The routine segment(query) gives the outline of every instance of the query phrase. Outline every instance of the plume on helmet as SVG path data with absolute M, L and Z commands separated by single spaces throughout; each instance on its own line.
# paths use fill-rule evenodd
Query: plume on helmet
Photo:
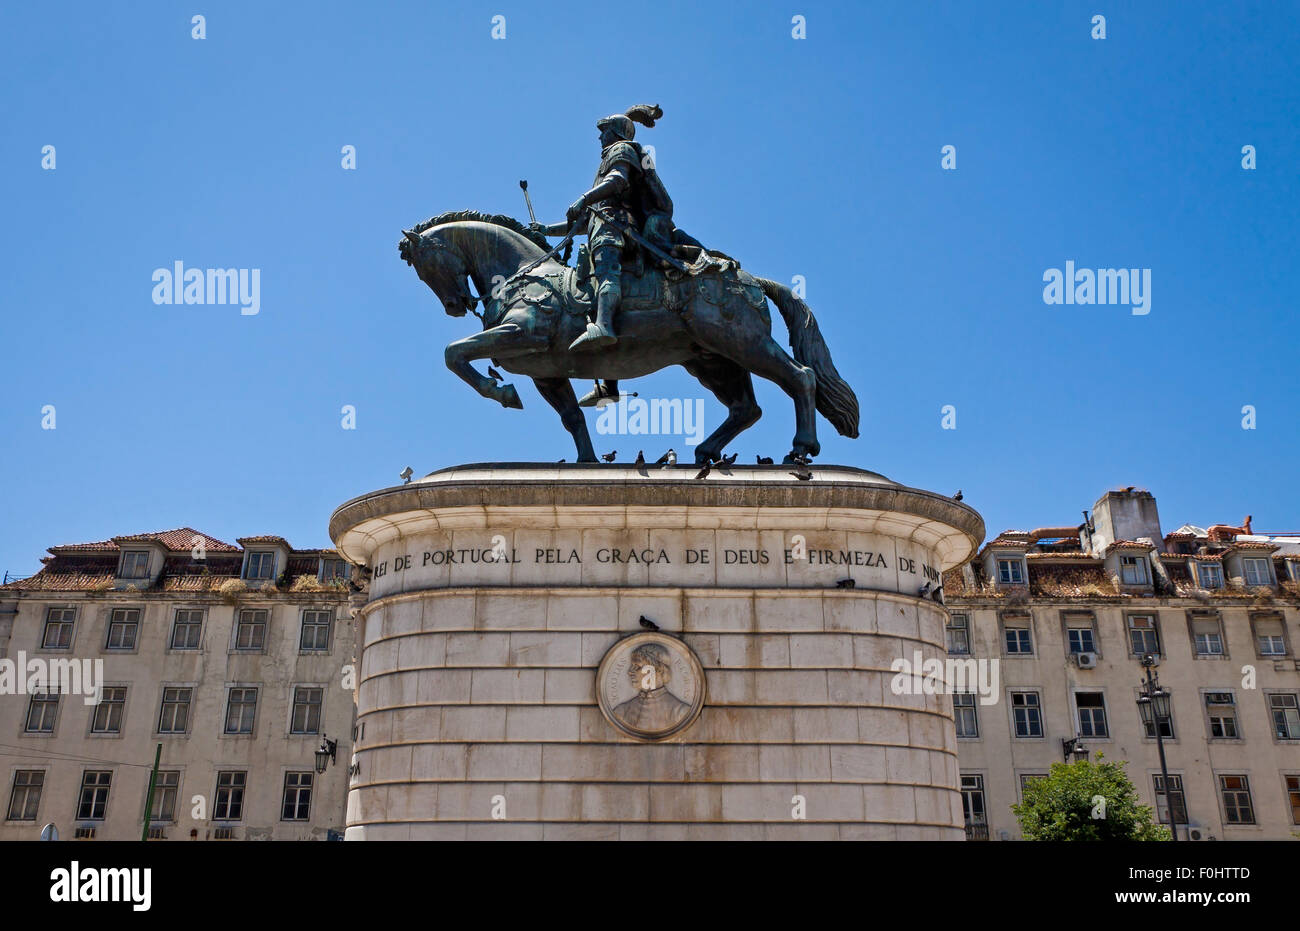
M 657 120 L 661 119 L 664 115 L 661 107 L 657 104 L 652 105 L 638 104 L 625 111 L 627 117 L 649 128 L 653 128 Z

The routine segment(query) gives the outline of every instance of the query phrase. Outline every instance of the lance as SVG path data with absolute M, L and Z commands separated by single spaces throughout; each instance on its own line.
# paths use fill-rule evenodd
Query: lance
M 536 223 L 536 218 L 530 196 L 528 190 L 528 182 L 525 180 L 520 180 L 519 185 L 523 192 L 531 222 Z

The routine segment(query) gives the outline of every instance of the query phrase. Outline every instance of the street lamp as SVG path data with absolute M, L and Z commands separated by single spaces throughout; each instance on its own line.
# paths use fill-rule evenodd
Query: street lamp
M 1083 743 L 1081 737 L 1077 736 L 1069 739 L 1062 739 L 1062 747 L 1064 762 L 1069 764 L 1072 756 L 1074 762 L 1084 761 L 1088 759 L 1089 751 Z
M 324 774 L 331 763 L 336 763 L 337 740 L 333 740 L 323 736 L 320 747 L 315 752 L 315 770 L 317 774 Z
M 1169 690 L 1159 685 L 1157 675 L 1154 671 L 1155 655 L 1148 652 L 1142 658 L 1141 663 L 1146 673 L 1146 682 L 1140 684 L 1140 691 L 1136 701 L 1143 724 L 1153 730 L 1156 740 L 1172 840 L 1178 840 L 1172 789 L 1170 782 L 1163 745 L 1162 727 L 1171 719 L 1171 695 Z

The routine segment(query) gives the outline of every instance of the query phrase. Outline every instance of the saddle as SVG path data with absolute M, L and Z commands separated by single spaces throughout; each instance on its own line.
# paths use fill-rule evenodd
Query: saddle
M 622 273 L 620 310 L 642 310 L 663 307 L 674 312 L 682 312 L 697 295 L 722 309 L 725 317 L 730 316 L 731 296 L 741 297 L 755 310 L 766 310 L 766 296 L 751 276 L 741 276 L 739 263 L 724 254 L 690 246 L 674 247 L 674 256 L 688 263 L 686 273 L 672 266 L 629 268 Z M 577 265 L 542 275 L 530 274 L 513 283 L 493 308 L 499 313 L 519 299 L 546 313 L 560 312 L 587 318 L 594 314 L 596 298 L 584 246 L 580 251 Z

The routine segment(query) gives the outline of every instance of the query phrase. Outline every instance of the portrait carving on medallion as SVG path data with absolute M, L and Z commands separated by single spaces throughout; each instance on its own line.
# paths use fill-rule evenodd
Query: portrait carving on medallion
M 703 705 L 704 679 L 702 667 L 692 651 L 681 641 L 662 633 L 642 633 L 621 640 L 612 647 L 602 661 L 598 673 L 598 699 L 602 712 L 612 725 L 632 736 L 649 740 L 663 739 L 683 730 L 694 721 Z

